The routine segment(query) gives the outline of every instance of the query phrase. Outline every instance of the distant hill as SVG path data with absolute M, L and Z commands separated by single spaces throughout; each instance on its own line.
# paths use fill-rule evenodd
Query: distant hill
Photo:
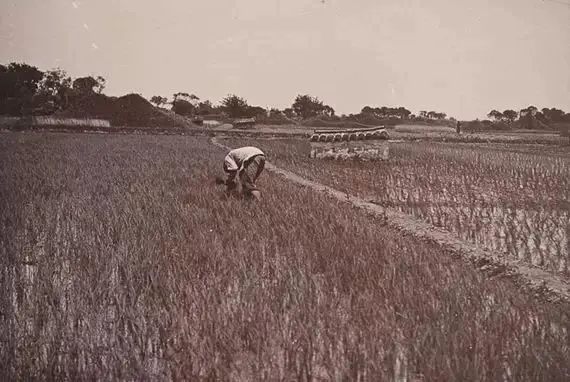
M 72 100 L 67 108 L 61 111 L 56 112 L 55 116 L 59 117 L 74 118 L 93 118 L 109 120 L 113 126 L 152 127 L 184 127 L 190 123 L 180 119 L 168 117 L 168 114 L 154 106 L 143 97 L 137 94 L 130 94 L 120 97 L 111 97 L 101 94 L 92 93 L 88 95 L 78 96 Z

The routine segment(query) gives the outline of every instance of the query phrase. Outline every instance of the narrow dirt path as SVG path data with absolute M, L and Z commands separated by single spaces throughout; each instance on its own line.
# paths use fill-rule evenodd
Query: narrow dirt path
M 427 223 L 389 208 L 386 208 L 361 198 L 350 195 L 335 189 L 310 180 L 266 162 L 265 168 L 269 171 L 279 175 L 289 181 L 309 188 L 314 191 L 326 194 L 337 199 L 351 204 L 365 211 L 383 219 L 390 226 L 418 238 L 435 242 L 454 253 L 476 265 L 479 269 L 483 270 L 495 276 L 506 276 L 514 280 L 525 288 L 551 301 L 561 301 L 570 302 L 570 283 L 562 278 L 535 267 L 529 266 L 520 262 L 504 260 L 500 254 L 480 248 L 473 244 L 461 240 L 451 233 L 437 228 Z M 213 136 L 210 143 L 227 150 L 233 149 L 221 143 Z

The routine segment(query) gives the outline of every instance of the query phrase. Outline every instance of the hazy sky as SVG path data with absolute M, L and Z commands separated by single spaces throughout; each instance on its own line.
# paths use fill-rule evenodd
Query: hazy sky
M 150 99 L 152 95 L 170 96 L 177 91 L 189 92 L 217 103 L 230 92 L 248 99 L 248 103 L 267 107 L 289 107 L 297 94 L 312 94 L 342 113 L 356 113 L 364 106 L 405 106 L 416 113 L 420 110 L 440 111 L 462 119 L 484 117 L 491 108 L 558 107 L 570 112 L 570 7 L 553 1 L 535 0 L 323 0 L 90 0 L 76 1 L 54 0 L 0 0 L 0 63 L 23 61 L 45 70 L 60 66 L 72 76 L 101 75 L 107 79 L 107 95 L 120 95 L 135 91 Z

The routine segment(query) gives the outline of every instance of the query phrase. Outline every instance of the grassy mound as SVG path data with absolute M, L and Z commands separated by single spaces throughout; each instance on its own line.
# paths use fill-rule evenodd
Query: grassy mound
M 110 97 L 100 94 L 91 94 L 86 96 L 82 96 L 72 100 L 71 105 L 66 109 L 60 112 L 56 113 L 56 116 L 71 118 L 93 118 L 109 120 L 113 126 L 154 127 L 184 127 L 184 122 L 171 118 L 167 115 L 156 108 L 148 101 L 138 94 L 130 94 L 120 97 Z

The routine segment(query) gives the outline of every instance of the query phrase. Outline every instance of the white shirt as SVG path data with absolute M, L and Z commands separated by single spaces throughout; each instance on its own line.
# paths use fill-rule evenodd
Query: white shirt
M 246 146 L 248 147 L 243 147 L 232 150 L 228 153 L 224 159 L 224 166 L 228 171 L 232 171 L 241 170 L 243 166 L 244 162 L 256 155 L 265 155 L 260 149 L 250 146 Z

